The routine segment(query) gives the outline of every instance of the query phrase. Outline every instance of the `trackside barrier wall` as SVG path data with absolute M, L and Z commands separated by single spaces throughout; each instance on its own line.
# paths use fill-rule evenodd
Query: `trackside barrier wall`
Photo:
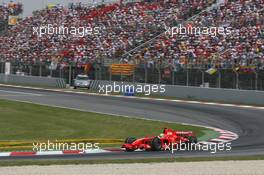
M 245 104 L 264 105 L 264 91 L 246 90 L 227 89 L 211 88 L 190 87 L 185 86 L 169 85 L 164 85 L 166 90 L 165 93 L 157 93 L 152 95 L 155 95 L 173 97 L 181 99 L 198 100 L 212 101 L 219 102 L 233 103 L 240 104 Z M 99 90 L 99 85 L 103 86 L 104 85 L 112 85 L 115 83 L 111 81 L 101 81 L 97 80 L 91 83 L 91 89 L 98 90 Z M 125 82 L 115 82 L 116 84 L 121 85 L 133 85 L 133 83 Z M 149 85 L 151 84 L 134 83 L 134 85 L 140 84 L 141 85 Z
M 41 77 L 35 76 L 28 76 L 10 75 L 0 74 L 0 83 L 7 84 L 23 85 L 32 86 L 40 86 L 49 87 L 62 88 L 66 88 L 66 84 L 64 79 L 58 78 Z

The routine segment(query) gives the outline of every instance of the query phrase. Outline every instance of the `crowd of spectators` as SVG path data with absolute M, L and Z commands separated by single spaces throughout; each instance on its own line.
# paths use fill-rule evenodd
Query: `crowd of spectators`
M 7 19 L 8 15 L 8 10 L 6 6 L 2 5 L 0 5 L 0 20 L 4 20 Z
M 173 37 L 167 33 L 160 37 L 152 43 L 147 45 L 138 52 L 137 50 L 131 54 L 133 59 L 139 62 L 144 62 L 147 60 L 149 66 L 151 66 L 158 63 L 166 66 L 170 66 L 175 69 L 188 65 L 188 66 L 203 67 L 208 68 L 212 67 L 223 68 L 248 67 L 262 69 L 264 70 L 264 0 L 239 0 L 229 0 L 228 2 L 214 7 L 210 10 L 202 13 L 185 25 L 188 29 L 188 26 L 203 27 L 229 27 L 231 33 L 226 35 L 221 35 L 219 34 L 215 36 L 205 35 L 196 35 L 192 34 L 186 35 L 177 35 Z
M 169 25 L 188 18 L 210 5 L 214 2 L 209 0 L 197 1 L 174 1 L 148 1 L 133 3 L 121 4 L 123 3 L 106 5 L 95 7 L 74 6 L 67 8 L 60 6 L 51 9 L 47 9 L 35 12 L 33 16 L 25 19 L 16 26 L 11 29 L 5 37 L 0 37 L 0 42 L 5 44 L 0 46 L 1 56 L 12 61 L 27 63 L 46 62 L 48 63 L 57 61 L 63 65 L 72 62 L 82 64 L 89 62 L 101 62 L 103 58 L 118 59 L 126 52 L 150 39 L 164 30 L 165 25 Z M 71 35 L 45 35 L 41 38 L 33 34 L 32 28 L 35 26 L 44 26 L 48 24 L 68 26 L 73 26 L 77 28 L 81 26 L 97 27 L 101 27 L 98 35 L 88 36 L 81 38 L 75 37 Z
M 217 1 L 211 0 L 167 0 L 165 1 L 156 0 L 152 1 L 147 1 L 128 3 L 124 3 L 120 2 L 115 4 L 103 5 L 95 7 L 73 6 L 67 8 L 57 5 L 56 7 L 39 11 L 35 11 L 32 17 L 28 17 L 18 23 L 19 24 L 11 28 L 5 36 L 0 37 L 0 58 L 19 63 L 28 64 L 43 63 L 50 64 L 51 62 L 62 66 L 72 63 L 79 65 L 90 63 L 102 63 L 104 59 L 118 60 L 122 62 L 153 66 L 161 65 L 165 67 L 169 66 L 176 69 L 185 65 L 215 67 L 230 68 L 236 66 L 255 66 L 259 68 L 263 68 L 264 62 L 264 4 L 263 0 L 230 0 L 221 5 L 215 5 L 211 7 Z M 100 27 L 99 35 L 89 35 L 81 38 L 71 35 L 44 35 L 41 37 L 33 33 L 33 27 L 45 26 L 49 24 L 58 26 L 91 27 Z M 231 28 L 231 35 L 217 35 L 213 37 L 208 35 L 197 36 L 192 34 L 186 35 L 178 35 L 173 37 L 165 31 L 170 27 L 176 26 L 191 18 L 187 25 L 195 26 L 218 27 L 222 26 Z

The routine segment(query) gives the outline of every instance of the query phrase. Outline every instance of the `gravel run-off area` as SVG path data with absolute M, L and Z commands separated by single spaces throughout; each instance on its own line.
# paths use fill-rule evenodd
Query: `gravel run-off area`
M 113 164 L 79 165 L 62 165 L 40 166 L 34 166 L 12 167 L 0 167 L 0 175 L 55 175 L 82 175 L 86 174 L 97 175 L 129 175 L 133 174 L 164 175 L 173 175 L 177 174 L 186 175 L 264 175 L 264 160 L 260 160 L 258 161 L 221 161 L 199 162 L 188 162 L 166 163 L 159 163 L 141 164 L 137 163 L 133 164 Z

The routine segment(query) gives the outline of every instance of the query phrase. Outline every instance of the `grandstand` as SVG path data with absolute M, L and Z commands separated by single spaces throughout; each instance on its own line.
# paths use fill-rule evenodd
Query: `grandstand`
M 35 12 L 33 18 L 27 18 L 18 25 L 11 29 L 7 35 L 2 39 L 6 44 L 6 48 L 20 48 L 10 53 L 11 59 L 12 60 L 19 55 L 21 62 L 30 61 L 35 61 L 34 55 L 47 61 L 51 60 L 51 55 L 62 55 L 67 61 L 71 60 L 81 64 L 87 62 L 95 61 L 102 57 L 112 58 L 113 59 L 118 58 L 127 51 L 150 39 L 161 32 L 164 28 L 163 23 L 172 24 L 174 19 L 169 17 L 173 13 L 172 9 L 181 9 L 186 10 L 186 14 L 180 16 L 179 18 L 186 18 L 190 16 L 196 11 L 190 8 L 197 8 L 191 6 L 187 3 L 171 2 L 155 2 L 128 3 L 124 5 L 114 4 L 103 6 L 99 6 L 95 8 L 76 6 L 78 7 L 70 9 L 62 8 L 54 8 Z M 32 26 L 40 26 L 48 22 L 49 23 L 60 25 L 60 24 L 64 23 L 64 25 L 83 26 L 91 25 L 92 26 L 98 26 L 102 28 L 100 36 L 91 38 L 82 38 L 82 39 L 70 36 L 48 36 L 37 39 L 37 36 L 32 36 Z M 199 8 L 204 8 L 211 3 L 204 3 L 203 2 Z M 2 49 L 2 55 L 6 56 L 7 49 Z M 19 49 L 23 50 L 24 55 L 20 55 Z M 16 38 L 14 42 L 10 42 L 10 38 Z M 44 47 L 47 41 L 49 42 L 48 47 Z M 16 32 L 22 34 L 17 37 Z M 20 44 L 23 40 L 24 47 Z M 89 43 L 89 46 L 88 46 L 83 43 Z M 64 52 L 66 51 L 70 51 L 72 53 Z M 84 56 L 80 55 L 81 52 Z M 79 51 L 81 48 L 82 52 Z M 71 57 L 68 56 L 70 53 Z
M 201 13 L 196 17 L 187 23 L 196 26 L 205 26 L 209 27 L 211 26 L 215 27 L 226 26 L 231 27 L 231 35 L 218 35 L 214 37 L 207 35 L 202 36 L 188 35 L 182 35 L 172 38 L 168 35 L 165 34 L 159 37 L 158 39 L 139 51 L 133 52 L 132 57 L 141 60 L 149 60 L 149 63 L 156 63 L 165 61 L 174 67 L 189 64 L 196 66 L 214 67 L 223 68 L 231 68 L 241 66 L 254 66 L 260 69 L 263 69 L 263 58 L 264 48 L 263 44 L 264 16 L 264 5 L 263 1 L 228 1 L 228 2 Z
M 70 64 L 79 67 L 89 64 L 103 66 L 104 60 L 111 60 L 117 62 L 136 64 L 138 67 L 154 69 L 169 69 L 173 72 L 188 68 L 209 69 L 209 68 L 226 69 L 245 70 L 249 72 L 264 71 L 264 4 L 263 0 L 230 0 L 220 4 L 213 0 L 198 0 L 182 1 L 172 0 L 164 1 L 154 0 L 156 1 L 122 2 L 96 6 L 75 6 L 65 7 L 59 6 L 34 12 L 34 15 L 21 21 L 17 25 L 10 28 L 5 35 L 0 37 L 0 57 L 7 61 L 11 61 L 15 65 L 34 65 L 38 64 L 49 65 L 54 62 L 59 67 L 65 67 Z M 42 37 L 33 34 L 32 27 L 41 26 L 51 24 L 80 27 L 100 27 L 100 35 L 81 37 L 75 37 L 71 35 L 46 35 Z M 184 35 L 179 35 L 172 37 L 166 32 L 169 27 L 184 25 L 202 27 L 231 27 L 231 35 L 217 35 L 213 37 L 209 35 L 196 36 L 192 34 Z M 172 81 L 164 81 L 164 83 L 173 84 Z

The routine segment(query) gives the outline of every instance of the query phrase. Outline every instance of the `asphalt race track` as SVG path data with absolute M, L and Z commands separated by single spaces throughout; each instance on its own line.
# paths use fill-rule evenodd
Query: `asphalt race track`
M 162 157 L 171 157 L 175 156 L 179 157 L 208 156 L 226 156 L 249 155 L 257 155 L 264 154 L 264 109 L 256 109 L 233 107 L 216 106 L 212 105 L 179 103 L 167 101 L 160 101 L 137 99 L 132 99 L 89 95 L 63 93 L 40 90 L 35 90 L 5 87 L 0 87 L 0 99 L 16 100 L 32 102 L 42 104 L 71 108 L 87 111 L 107 113 L 129 116 L 168 121 L 172 122 L 205 125 L 219 128 L 231 131 L 236 133 L 240 136 L 238 139 L 232 142 L 232 150 L 228 152 L 219 152 L 215 154 L 212 154 L 208 152 L 178 152 L 172 155 L 170 152 L 131 152 L 133 153 L 124 152 L 104 153 L 89 155 L 74 155 L 26 157 L 16 157 L 0 158 L 3 159 L 123 159 L 144 158 L 151 157 L 155 158 Z

